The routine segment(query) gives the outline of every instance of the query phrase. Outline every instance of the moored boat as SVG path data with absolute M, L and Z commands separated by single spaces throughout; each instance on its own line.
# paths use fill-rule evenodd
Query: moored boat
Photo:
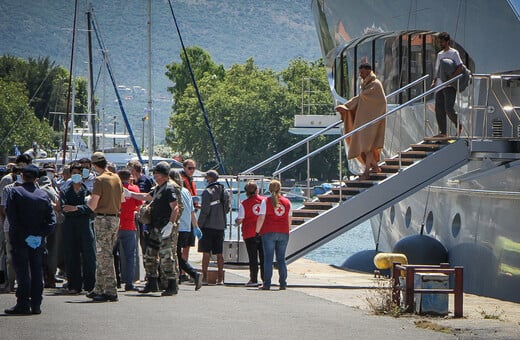
M 390 93 L 423 76 L 433 74 L 436 52 L 436 37 L 439 32 L 448 31 L 464 62 L 474 73 L 472 86 L 460 95 L 457 106 L 465 133 L 459 137 L 471 145 L 482 142 L 495 147 L 504 144 L 511 146 L 507 152 L 471 153 L 468 162 L 410 196 L 392 203 L 384 210 L 370 219 L 375 239 L 380 251 L 391 251 L 399 240 L 422 232 L 438 240 L 447 248 L 449 264 L 465 266 L 464 287 L 467 292 L 514 301 L 520 301 L 517 287 L 520 283 L 520 231 L 518 227 L 520 200 L 520 156 L 518 144 L 520 137 L 520 47 L 516 42 L 520 28 L 520 1 L 433 1 L 420 0 L 375 1 L 313 0 L 312 5 L 323 55 L 328 68 L 331 88 L 336 101 L 341 103 L 357 93 L 357 68 L 362 61 L 370 63 L 382 81 L 386 92 Z M 405 145 L 416 144 L 437 133 L 432 98 L 428 96 L 425 101 L 408 106 L 402 116 L 388 117 L 384 156 L 389 157 L 400 153 Z M 389 109 L 407 101 L 426 90 L 421 83 L 389 101 Z M 361 166 L 351 161 L 349 167 L 355 170 Z

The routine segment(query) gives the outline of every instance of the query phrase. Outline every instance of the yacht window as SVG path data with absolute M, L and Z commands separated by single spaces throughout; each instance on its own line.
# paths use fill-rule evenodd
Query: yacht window
M 429 234 L 431 233 L 433 226 L 433 215 L 432 211 L 430 211 L 427 216 L 427 217 L 425 225 L 426 232 Z
M 412 214 L 411 212 L 411 208 L 409 206 L 406 211 L 405 218 L 405 227 L 408 228 L 410 227 Z
M 452 223 L 451 230 L 452 228 L 452 234 L 455 239 L 459 234 L 461 229 L 461 218 L 459 213 L 457 213 L 454 217 Z

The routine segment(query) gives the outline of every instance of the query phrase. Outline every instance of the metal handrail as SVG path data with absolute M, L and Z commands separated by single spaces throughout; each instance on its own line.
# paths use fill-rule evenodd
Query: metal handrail
M 240 173 L 247 174 L 260 168 L 276 159 L 280 158 L 291 151 L 323 134 L 324 133 L 342 123 L 342 119 L 338 121 L 333 123 L 311 135 L 300 141 L 292 145 L 278 153 Z M 386 96 L 387 100 L 394 96 L 399 94 L 423 81 L 427 79 L 430 75 L 428 74 L 412 82 L 393 92 Z
M 455 77 L 441 84 L 434 87 L 420 95 L 419 95 L 396 107 L 387 112 L 383 115 L 371 121 L 366 123 L 351 131 L 339 137 L 325 145 L 304 156 L 299 159 L 280 169 L 272 173 L 274 177 L 285 171 L 290 169 L 296 165 L 328 148 L 333 145 L 344 139 L 349 137 L 358 132 L 384 119 L 388 116 L 394 113 L 411 104 L 416 101 L 426 97 L 431 94 L 445 87 L 454 82 L 459 80 L 464 74 L 460 74 Z

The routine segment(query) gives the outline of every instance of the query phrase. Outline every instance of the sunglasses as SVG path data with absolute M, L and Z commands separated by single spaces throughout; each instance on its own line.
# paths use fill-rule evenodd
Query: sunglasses
M 187 167 L 188 170 L 195 170 L 195 167 L 191 166 L 192 167 Z

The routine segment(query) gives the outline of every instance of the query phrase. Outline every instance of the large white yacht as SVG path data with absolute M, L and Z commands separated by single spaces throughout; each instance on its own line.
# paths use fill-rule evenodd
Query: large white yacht
M 506 0 L 392 0 L 312 0 L 312 8 L 323 55 L 328 71 L 331 90 L 337 103 L 345 101 L 358 93 L 357 68 L 362 61 L 370 63 L 389 94 L 426 75 L 432 76 L 437 51 L 436 38 L 439 32 L 448 32 L 463 61 L 474 74 L 470 87 L 459 94 L 456 106 L 464 131 L 459 137 L 454 124 L 449 131 L 454 138 L 445 142 L 446 150 L 443 154 L 428 145 L 439 144 L 426 137 L 438 134 L 433 106 L 434 100 L 432 95 L 407 105 L 397 113 L 387 117 L 384 155 L 389 158 L 401 154 L 400 166 L 418 150 L 433 154 L 433 159 L 416 162 L 412 159 L 408 168 L 397 168 L 393 181 L 403 178 L 393 186 L 403 187 L 417 180 L 407 195 L 388 185 L 389 198 L 382 204 L 370 201 L 369 193 L 355 206 L 358 210 L 372 204 L 381 209 L 372 209 L 363 216 L 370 219 L 375 239 L 380 251 L 391 251 L 397 242 L 408 236 L 423 233 L 436 239 L 446 247 L 450 265 L 464 265 L 464 287 L 466 292 L 520 302 L 520 107 L 520 1 Z M 430 78 L 388 99 L 390 110 L 429 90 Z M 356 170 L 359 165 L 349 162 L 350 169 Z M 439 175 L 426 176 L 429 171 L 436 171 Z

